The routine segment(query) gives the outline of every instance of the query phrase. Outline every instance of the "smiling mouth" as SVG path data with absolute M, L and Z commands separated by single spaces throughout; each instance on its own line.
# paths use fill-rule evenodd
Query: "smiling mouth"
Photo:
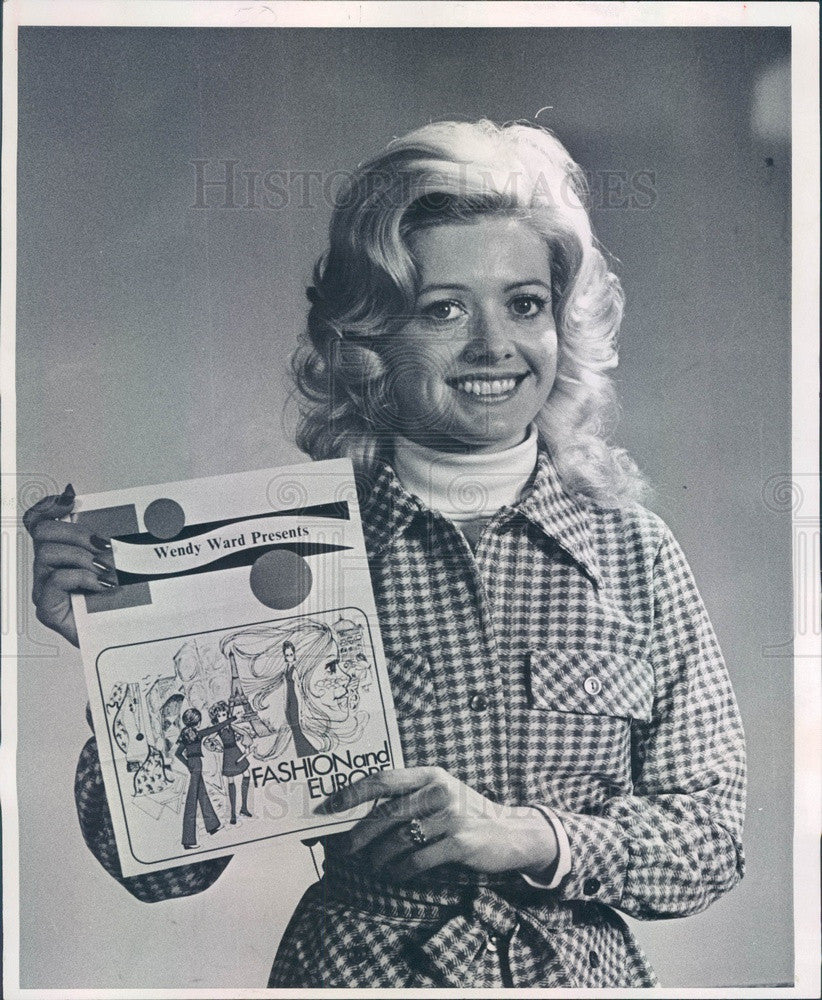
M 471 375 L 446 380 L 448 384 L 459 392 L 469 396 L 491 399 L 503 398 L 513 393 L 526 377 L 528 373 L 522 373 L 503 376 Z

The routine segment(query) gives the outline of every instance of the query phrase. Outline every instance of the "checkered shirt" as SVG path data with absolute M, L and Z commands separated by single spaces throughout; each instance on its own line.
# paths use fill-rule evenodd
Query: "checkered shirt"
M 643 919 L 697 913 L 737 883 L 744 869 L 740 838 L 744 806 L 744 740 L 739 714 L 718 644 L 683 553 L 662 520 L 640 507 L 609 509 L 566 493 L 546 451 L 541 448 L 534 482 L 515 506 L 501 508 L 484 530 L 474 553 L 456 526 L 404 490 L 389 465 L 383 466 L 364 492 L 363 525 L 406 765 L 439 765 L 496 802 L 543 805 L 553 810 L 569 835 L 572 869 L 553 890 L 529 887 L 515 872 L 494 877 L 447 865 L 400 887 L 381 880 L 363 864 L 337 854 L 332 837 L 326 841 L 325 875 L 300 902 L 282 940 L 268 984 L 273 987 L 633 987 L 654 985 L 657 980 L 616 908 Z

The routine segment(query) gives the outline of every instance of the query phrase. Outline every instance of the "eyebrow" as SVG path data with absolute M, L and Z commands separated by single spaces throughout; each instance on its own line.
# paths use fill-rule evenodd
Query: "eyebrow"
M 457 283 L 445 283 L 439 284 L 435 283 L 425 285 L 420 289 L 419 294 L 423 294 L 432 291 L 445 291 L 449 290 L 468 291 L 468 287 Z M 550 292 L 550 285 L 541 279 L 534 278 L 521 281 L 514 282 L 505 286 L 504 291 L 508 292 L 517 288 L 536 285 L 540 286 Z

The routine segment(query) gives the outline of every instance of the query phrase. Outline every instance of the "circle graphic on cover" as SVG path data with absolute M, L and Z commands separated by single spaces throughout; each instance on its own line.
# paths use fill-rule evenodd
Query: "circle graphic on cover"
M 291 609 L 302 603 L 308 595 L 312 587 L 313 577 L 310 567 L 304 558 L 291 551 L 283 549 L 276 549 L 263 554 L 252 565 L 250 576 L 250 587 L 255 597 L 267 607 L 278 610 Z
M 143 519 L 146 530 L 157 539 L 168 540 L 175 538 L 182 530 L 185 525 L 185 514 L 180 504 L 172 499 L 162 498 L 150 502 L 144 513 Z

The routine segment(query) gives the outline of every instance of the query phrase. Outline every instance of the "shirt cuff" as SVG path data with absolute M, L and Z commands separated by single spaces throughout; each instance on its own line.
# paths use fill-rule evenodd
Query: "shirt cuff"
M 546 876 L 553 870 L 553 874 L 548 882 L 536 880 L 523 872 L 520 872 L 521 877 L 530 885 L 536 888 L 547 889 L 555 889 L 566 875 L 571 871 L 572 864 L 570 843 L 566 832 L 562 823 L 554 812 L 546 806 L 540 805 L 531 806 L 541 812 L 553 829 L 558 845 L 557 859 L 551 869 L 546 870 Z
M 630 824 L 607 817 L 573 813 L 560 809 L 554 812 L 564 829 L 572 848 L 572 867 L 558 891 L 564 899 L 594 900 L 626 910 L 624 899 L 631 861 L 629 832 L 625 828 Z M 655 838 L 642 850 L 649 859 L 658 857 L 660 848 Z M 652 829 L 648 821 L 643 822 L 656 839 L 664 836 Z M 666 871 L 666 877 L 672 877 L 671 873 Z

